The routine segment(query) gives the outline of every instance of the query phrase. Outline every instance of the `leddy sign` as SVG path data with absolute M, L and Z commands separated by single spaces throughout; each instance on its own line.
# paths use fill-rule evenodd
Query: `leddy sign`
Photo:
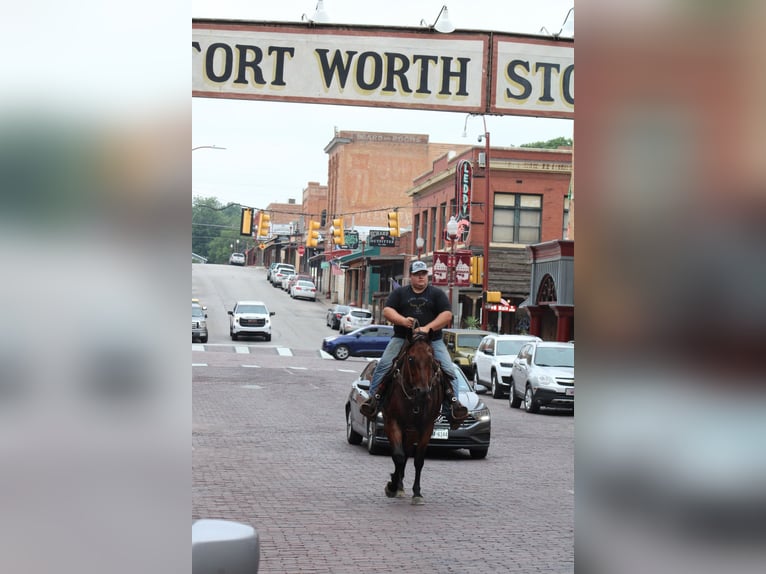
M 574 118 L 574 40 L 491 32 L 456 32 L 441 38 L 424 29 L 405 30 L 368 26 L 354 28 L 326 25 L 315 27 L 287 24 L 194 19 L 193 24 L 192 49 L 192 96 L 201 97 L 267 100 L 456 111 L 463 112 Z

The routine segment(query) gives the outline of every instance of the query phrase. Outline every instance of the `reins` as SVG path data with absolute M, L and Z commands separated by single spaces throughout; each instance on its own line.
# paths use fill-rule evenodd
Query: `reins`
M 425 388 L 426 394 L 430 394 L 435 385 L 439 383 L 441 368 L 435 359 L 430 348 L 430 344 L 425 335 L 421 334 L 416 334 L 408 344 L 404 346 L 395 363 L 395 378 L 398 379 L 399 386 L 405 398 L 411 403 L 415 403 L 417 398 L 417 387 L 410 385 L 409 393 L 404 381 L 404 362 L 412 346 L 417 342 L 423 341 L 429 345 L 429 355 L 431 355 L 432 365 L 432 373 Z M 415 404 L 413 407 L 413 413 L 417 414 L 420 410 L 420 405 Z M 409 378 L 413 379 L 408 368 Z M 413 329 L 417 329 L 417 322 Z

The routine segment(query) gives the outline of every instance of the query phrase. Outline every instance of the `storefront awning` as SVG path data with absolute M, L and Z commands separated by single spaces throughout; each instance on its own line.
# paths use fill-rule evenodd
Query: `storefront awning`
M 326 251 L 324 253 L 325 260 L 330 260 L 343 257 L 354 252 L 350 249 L 338 249 L 340 250 Z

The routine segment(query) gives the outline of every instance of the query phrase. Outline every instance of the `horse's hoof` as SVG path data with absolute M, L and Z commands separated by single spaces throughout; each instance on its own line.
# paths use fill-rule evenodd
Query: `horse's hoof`
M 413 496 L 412 501 L 412 505 L 424 505 L 425 503 L 424 498 L 421 496 Z
M 405 491 L 403 489 L 397 491 L 396 496 L 398 498 L 404 498 L 406 495 Z
M 394 490 L 390 490 L 388 486 L 386 486 L 384 490 L 385 493 L 387 497 L 391 498 L 396 497 L 398 496 L 398 492 Z

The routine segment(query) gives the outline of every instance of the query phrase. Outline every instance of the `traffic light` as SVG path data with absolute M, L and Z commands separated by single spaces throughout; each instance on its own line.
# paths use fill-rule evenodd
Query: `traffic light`
M 501 301 L 501 292 L 499 291 L 487 291 L 486 294 L 486 299 L 487 303 L 500 303 Z
M 306 244 L 309 247 L 318 247 L 319 230 L 321 226 L 320 222 L 314 221 L 310 221 L 307 233 L 307 237 Z
M 250 236 L 252 232 L 253 216 L 253 212 L 252 208 L 242 208 L 241 213 L 240 235 L 246 236 Z
M 399 216 L 398 212 L 394 211 L 388 213 L 388 219 L 389 235 L 392 237 L 400 237 Z
M 483 256 L 472 256 L 470 263 L 470 282 L 475 285 L 482 284 L 483 280 Z
M 261 211 L 259 217 L 257 235 L 259 237 L 268 237 L 270 232 L 270 215 L 263 211 Z
M 333 243 L 336 245 L 345 245 L 345 233 L 343 225 L 343 218 L 337 218 L 332 221 L 333 229 Z

